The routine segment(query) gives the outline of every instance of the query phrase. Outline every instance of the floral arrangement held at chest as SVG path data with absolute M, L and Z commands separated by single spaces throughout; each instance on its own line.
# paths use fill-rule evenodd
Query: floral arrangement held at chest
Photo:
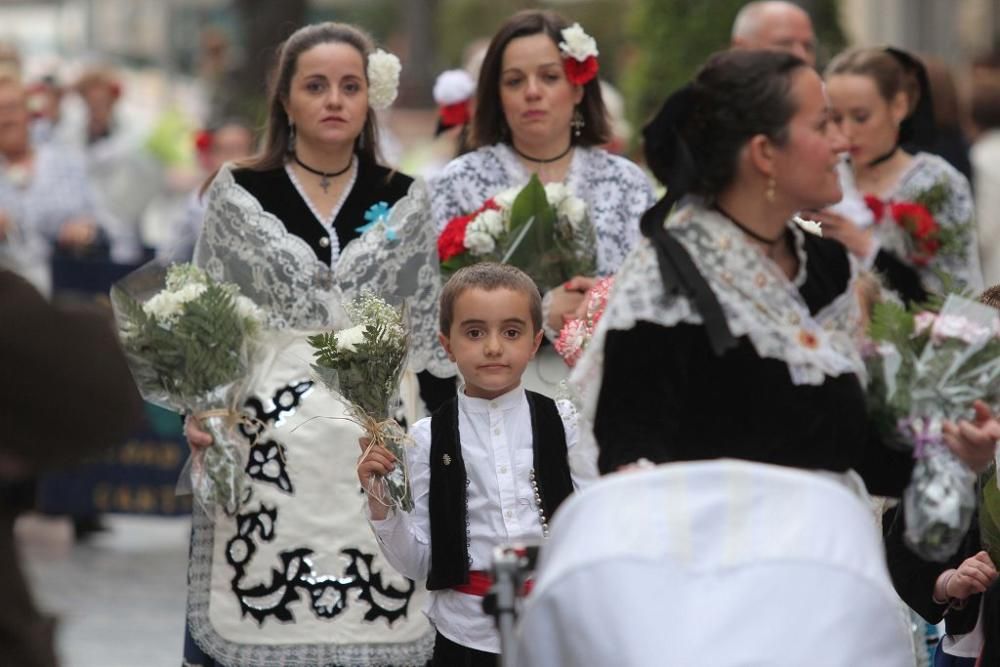
M 355 326 L 349 329 L 312 336 L 308 340 L 314 351 L 314 372 L 323 385 L 342 396 L 348 406 L 349 419 L 362 427 L 371 442 L 369 447 L 383 446 L 396 457 L 396 467 L 389 475 L 379 478 L 381 488 L 367 489 L 370 494 L 391 506 L 409 512 L 413 507 L 404 449 L 409 440 L 404 430 L 390 415 L 390 409 L 406 364 L 408 337 L 401 312 L 378 297 L 367 293 L 346 306 L 347 312 Z
M 217 507 L 232 517 L 251 496 L 251 487 L 245 472 L 247 448 L 235 427 L 244 419 L 236 408 L 244 403 L 254 349 L 264 314 L 251 300 L 241 295 L 236 285 L 213 281 L 204 271 L 190 264 L 176 264 L 166 268 L 154 262 L 134 272 L 113 287 L 111 295 L 120 336 L 134 379 L 144 399 L 168 409 L 193 415 L 213 438 L 212 447 L 194 450 L 190 464 L 190 486 L 196 501 L 210 518 Z M 183 475 L 178 488 L 186 487 Z
M 937 313 L 932 310 L 910 311 L 895 303 L 879 303 L 874 308 L 866 359 L 870 378 L 869 398 L 876 421 L 890 442 L 906 442 L 917 459 L 909 485 L 903 497 L 906 518 L 905 541 L 924 558 L 943 561 L 954 553 L 965 535 L 976 504 L 976 475 L 946 447 L 942 429 L 944 422 L 973 418 L 973 402 L 979 399 L 994 407 L 1000 398 L 1000 317 L 995 309 L 951 294 Z
M 964 236 L 966 231 L 959 226 L 942 226 L 939 219 L 950 197 L 950 186 L 941 180 L 909 200 L 885 202 L 872 195 L 865 195 L 865 201 L 872 213 L 876 224 L 892 224 L 898 227 L 901 246 L 895 249 L 902 253 L 907 261 L 917 267 L 925 267 L 939 255 L 963 257 L 966 252 Z
M 543 291 L 558 286 L 575 275 L 595 275 L 597 266 L 595 231 L 587 216 L 586 204 L 561 183 L 542 185 L 537 176 L 533 176 L 524 188 L 510 188 L 487 200 L 477 211 L 451 219 L 438 238 L 438 251 L 442 273 L 446 277 L 463 267 L 486 261 L 506 263 L 516 266 L 531 276 Z

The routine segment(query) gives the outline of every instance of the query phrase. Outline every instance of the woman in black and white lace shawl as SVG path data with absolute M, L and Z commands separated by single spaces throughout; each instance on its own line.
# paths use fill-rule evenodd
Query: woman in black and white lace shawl
M 381 273 L 393 248 L 383 243 L 390 207 L 406 195 L 412 179 L 380 165 L 375 151 L 377 128 L 374 110 L 388 105 L 395 97 L 399 65 L 394 56 L 375 50 L 369 37 L 351 25 L 324 23 L 298 29 L 282 46 L 271 102 L 265 144 L 260 154 L 241 164 L 223 166 L 205 194 L 205 220 L 193 259 L 215 279 L 232 281 L 269 314 L 267 334 L 255 361 L 256 374 L 243 410 L 257 421 L 243 429 L 249 453 L 246 471 L 254 487 L 252 497 L 236 518 L 195 509 L 190 562 L 185 662 L 195 665 L 368 665 L 421 666 L 430 658 L 435 635 L 420 611 L 424 586 L 399 575 L 383 558 L 360 510 L 364 495 L 354 474 L 359 426 L 344 418 L 343 400 L 312 381 L 307 333 L 345 327 L 341 304 L 366 288 L 381 292 L 388 278 Z M 189 417 L 185 433 L 193 446 L 208 446 L 212 440 Z M 416 206 L 393 208 L 392 217 Z
M 932 106 L 925 67 L 910 54 L 891 48 L 863 48 L 844 52 L 831 62 L 825 73 L 834 120 L 846 138 L 856 186 L 866 197 L 877 219 L 874 227 L 858 228 L 839 216 L 825 212 L 812 216 L 823 223 L 825 235 L 842 241 L 856 257 L 882 275 L 889 288 L 897 292 L 906 302 L 922 302 L 929 293 L 942 291 L 941 273 L 954 281 L 953 288 L 980 292 L 982 281 L 976 231 L 974 202 L 968 180 L 941 157 L 914 149 L 928 142 L 934 131 Z M 912 233 L 893 221 L 892 206 L 916 202 L 926 205 L 942 233 L 954 237 L 947 247 L 927 250 L 915 249 Z
M 844 142 L 830 122 L 820 77 L 797 57 L 779 52 L 742 50 L 715 55 L 692 83 L 673 94 L 646 133 L 647 159 L 669 194 L 642 219 L 645 237 L 620 268 L 603 317 L 571 380 L 584 397 L 584 416 L 592 420 L 602 479 L 562 506 L 554 521 L 531 596 L 522 615 L 520 665 L 591 664 L 656 665 L 669 653 L 671 664 L 743 665 L 868 664 L 902 667 L 911 663 L 908 638 L 897 610 L 880 539 L 859 481 L 878 494 L 899 494 L 907 484 L 913 464 L 911 454 L 888 448 L 867 413 L 858 345 L 859 306 L 855 294 L 856 263 L 840 243 L 807 232 L 793 219 L 797 211 L 822 207 L 841 198 L 836 167 Z M 1000 425 L 984 405 L 978 405 L 976 421 L 949 426 L 948 445 L 972 468 L 983 469 L 991 462 Z M 550 641 L 572 628 L 573 641 Z
M 490 44 L 480 71 L 471 138 L 477 149 L 450 162 L 429 185 L 433 220 L 440 231 L 450 219 L 476 211 L 487 199 L 510 187 L 525 185 L 534 172 L 543 183 L 564 181 L 572 192 L 586 202 L 589 219 L 596 230 L 598 271 L 602 275 L 614 273 L 639 239 L 637 220 L 655 201 L 650 181 L 636 164 L 598 148 L 610 138 L 607 116 L 596 76 L 579 85 L 570 79 L 579 80 L 571 71 L 575 41 L 589 39 L 576 25 L 572 30 L 561 16 L 547 11 L 524 11 L 513 16 L 497 31 Z M 563 315 L 575 312 L 593 276 L 577 278 L 545 295 L 547 333 L 552 338 L 562 327 Z M 565 374 L 565 365 L 552 353 L 534 388 L 550 394 Z

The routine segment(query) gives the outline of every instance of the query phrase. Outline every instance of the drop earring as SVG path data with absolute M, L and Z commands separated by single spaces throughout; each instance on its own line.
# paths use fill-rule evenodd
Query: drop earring
M 288 138 L 287 145 L 287 153 L 295 153 L 296 135 L 296 129 L 294 124 L 290 119 L 289 124 Z
M 776 182 L 773 177 L 769 177 L 768 183 L 765 192 L 765 199 L 770 203 L 774 203 L 776 196 Z
M 572 120 L 570 124 L 573 129 L 573 133 L 574 137 L 578 138 L 581 136 L 582 130 L 585 126 L 585 120 L 578 106 L 574 111 Z

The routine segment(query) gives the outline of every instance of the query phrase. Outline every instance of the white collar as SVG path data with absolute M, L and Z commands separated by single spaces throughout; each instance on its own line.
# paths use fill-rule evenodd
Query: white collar
M 486 413 L 497 410 L 508 411 L 516 409 L 525 402 L 525 390 L 521 384 L 506 393 L 492 399 L 471 397 L 465 394 L 465 387 L 463 383 L 458 392 L 459 406 L 462 410 L 473 413 Z

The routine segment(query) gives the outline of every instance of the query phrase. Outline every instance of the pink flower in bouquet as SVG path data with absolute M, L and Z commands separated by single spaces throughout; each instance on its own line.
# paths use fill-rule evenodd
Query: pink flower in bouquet
M 585 298 L 587 304 L 585 317 L 571 320 L 565 323 L 554 343 L 555 349 L 571 368 L 575 365 L 591 340 L 606 307 L 609 295 L 614 282 L 614 277 L 606 277 L 599 280 L 588 292 Z

